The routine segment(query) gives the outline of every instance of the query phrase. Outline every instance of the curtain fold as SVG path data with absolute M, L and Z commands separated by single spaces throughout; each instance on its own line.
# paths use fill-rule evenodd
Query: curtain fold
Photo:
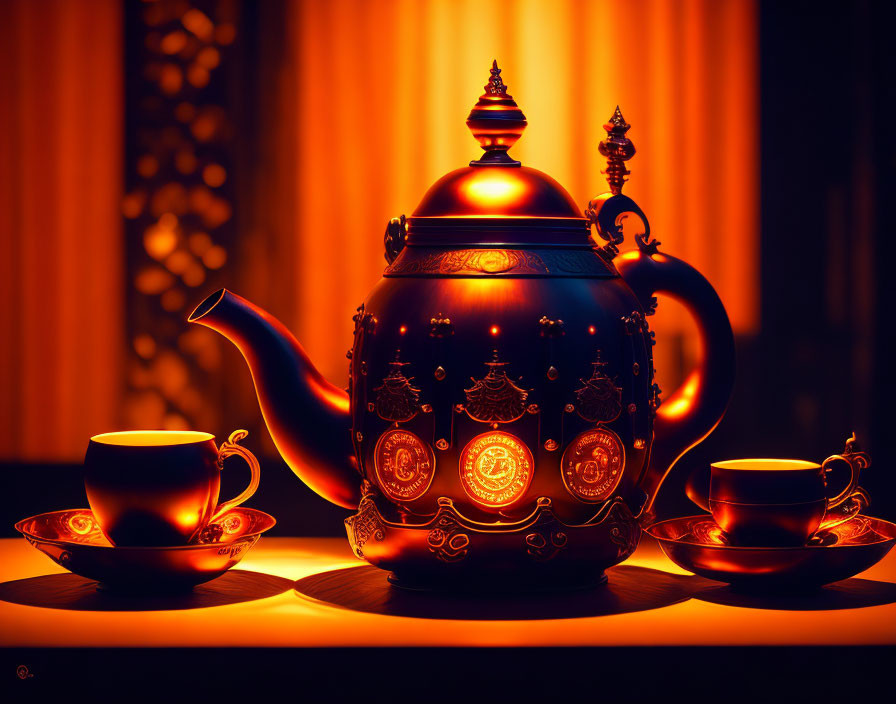
M 124 283 L 120 202 L 122 187 L 122 17 L 120 1 L 7 0 L 0 4 L 0 93 L 0 299 L 0 457 L 5 459 L 70 460 L 82 456 L 90 435 L 117 427 L 122 385 Z

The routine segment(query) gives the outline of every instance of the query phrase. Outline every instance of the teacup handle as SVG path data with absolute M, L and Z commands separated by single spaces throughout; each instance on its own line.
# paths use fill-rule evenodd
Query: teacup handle
M 844 461 L 849 465 L 851 474 L 849 483 L 837 496 L 828 499 L 828 510 L 835 508 L 843 503 L 855 493 L 858 485 L 860 470 L 870 466 L 870 458 L 868 454 L 860 451 L 854 452 L 849 452 L 850 442 L 848 440 L 846 452 L 826 458 L 822 464 L 822 469 L 826 474 L 834 471 L 828 465 L 836 461 Z M 855 435 L 853 434 L 851 441 L 855 443 Z
M 239 456 L 248 464 L 251 474 L 250 483 L 244 491 L 233 499 L 218 505 L 216 510 L 209 523 L 216 521 L 233 508 L 241 504 L 250 498 L 258 488 L 260 480 L 260 466 L 256 456 L 238 443 L 248 435 L 248 431 L 240 429 L 233 432 L 225 442 L 219 448 L 216 462 L 219 469 L 223 471 L 223 463 L 226 458 L 235 455 Z

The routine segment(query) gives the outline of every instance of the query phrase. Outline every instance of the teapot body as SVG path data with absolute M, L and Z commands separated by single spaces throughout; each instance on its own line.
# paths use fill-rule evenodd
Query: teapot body
M 656 392 L 653 384 L 652 343 L 640 303 L 621 277 L 606 268 L 593 251 L 595 277 L 531 272 L 532 262 L 544 263 L 546 252 L 519 250 L 477 250 L 478 261 L 511 259 L 509 268 L 501 274 L 449 276 L 427 273 L 387 275 L 378 283 L 359 311 L 351 360 L 351 401 L 352 433 L 361 474 L 378 492 L 385 507 L 397 516 L 434 516 L 442 497 L 449 498 L 460 513 L 485 525 L 517 520 L 533 512 L 540 497 L 547 497 L 557 518 L 568 523 L 585 524 L 607 500 L 621 496 L 636 514 L 644 500 L 636 485 L 650 455 Z
M 606 158 L 609 191 L 590 201 L 584 213 L 556 180 L 511 158 L 508 152 L 527 124 L 494 62 L 488 84 L 466 121 L 485 154 L 441 178 L 428 190 L 410 218 L 392 219 L 385 234 L 387 270 L 356 314 L 348 393 L 324 380 L 298 342 L 276 318 L 227 290 L 211 294 L 189 319 L 222 333 L 242 351 L 251 371 L 266 424 L 282 456 L 297 475 L 326 500 L 357 511 L 344 522 L 355 555 L 392 573 L 393 582 L 415 587 L 573 588 L 604 581 L 604 569 L 632 555 L 663 479 L 681 456 L 711 432 L 725 411 L 734 379 L 734 339 L 723 305 L 705 277 L 684 262 L 659 250 L 644 212 L 622 191 L 635 150 L 619 107 L 604 127 L 608 135 L 597 147 Z M 661 405 L 652 362 L 653 335 L 646 323 L 660 293 L 676 298 L 694 317 L 701 340 L 703 357 L 686 382 Z M 624 222 L 640 221 L 636 249 L 620 254 Z

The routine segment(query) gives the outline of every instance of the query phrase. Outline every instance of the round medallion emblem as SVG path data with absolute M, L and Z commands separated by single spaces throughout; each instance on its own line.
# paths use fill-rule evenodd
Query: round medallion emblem
M 506 507 L 523 497 L 531 481 L 534 469 L 533 455 L 519 438 L 504 432 L 496 431 L 486 433 L 473 438 L 464 449 L 461 456 L 460 469 L 461 482 L 467 494 L 479 504 L 490 507 Z
M 378 484 L 385 494 L 390 498 L 397 501 L 411 501 L 419 498 L 428 490 L 434 475 L 434 455 L 428 446 L 414 434 L 401 428 L 394 428 L 383 434 L 379 439 L 375 448 L 375 467 Z
M 498 273 L 503 272 L 511 268 L 512 264 L 510 257 L 506 251 L 500 250 L 487 250 L 482 253 L 479 258 L 479 265 L 481 270 L 488 273 Z
M 604 428 L 598 428 L 581 433 L 568 447 L 562 456 L 561 469 L 563 481 L 569 492 L 583 501 L 591 503 L 603 501 L 610 498 L 621 480 L 625 463 L 624 447 L 619 437 L 611 431 Z

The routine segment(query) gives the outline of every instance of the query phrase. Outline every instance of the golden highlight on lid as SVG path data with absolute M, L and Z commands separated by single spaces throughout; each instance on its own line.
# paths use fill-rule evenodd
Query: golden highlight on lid
M 426 193 L 411 217 L 522 217 L 583 219 L 583 215 L 569 193 L 553 178 L 535 169 L 524 167 L 513 168 L 499 167 L 465 167 L 448 173 L 439 180 Z

